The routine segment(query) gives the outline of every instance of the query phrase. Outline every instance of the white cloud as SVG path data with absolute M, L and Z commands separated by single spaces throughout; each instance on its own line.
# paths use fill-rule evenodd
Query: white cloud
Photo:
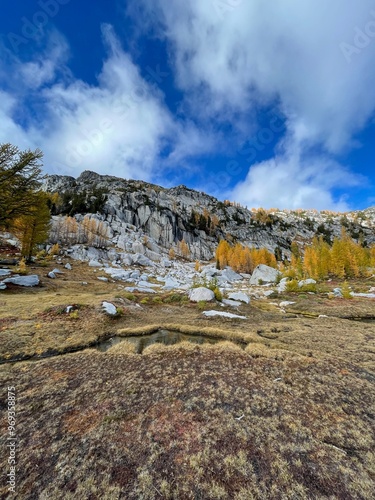
M 245 180 L 239 183 L 229 195 L 233 199 L 237 200 L 250 208 L 255 207 L 277 207 L 281 209 L 286 208 L 314 208 L 320 210 L 327 209 L 339 211 L 346 211 L 350 208 L 344 198 L 337 200 L 332 196 L 332 190 L 338 186 L 343 187 L 357 186 L 363 181 L 363 177 L 352 173 L 327 156 L 320 156 L 304 155 L 297 141 L 290 139 L 284 145 L 284 149 L 272 159 L 255 164 L 250 169 Z
M 276 102 L 286 118 L 288 137 L 294 138 L 285 145 L 301 148 L 301 156 L 296 161 L 293 150 L 286 152 L 270 161 L 251 167 L 246 182 L 234 190 L 241 202 L 249 198 L 244 185 L 250 185 L 264 195 L 251 195 L 250 199 L 266 205 L 271 201 L 259 185 L 273 182 L 269 175 L 274 175 L 293 185 L 297 182 L 296 189 L 286 189 L 288 197 L 277 197 L 285 206 L 303 204 L 335 205 L 330 194 L 330 189 L 343 185 L 343 177 L 350 174 L 336 163 L 334 170 L 337 174 L 327 186 L 319 169 L 327 173 L 331 165 L 330 155 L 347 150 L 355 144 L 354 137 L 366 124 L 373 114 L 375 107 L 375 14 L 373 0 L 364 0 L 359 3 L 348 0 L 306 0 L 299 2 L 292 0 L 276 0 L 272 2 L 261 0 L 214 0 L 210 1 L 192 0 L 188 2 L 155 0 L 142 0 L 153 24 L 157 15 L 163 26 L 163 33 L 169 41 L 176 67 L 176 80 L 198 116 L 209 118 L 243 124 L 254 110 L 261 110 Z M 316 157 L 309 160 L 308 153 L 315 145 L 326 151 L 318 161 Z M 353 46 L 349 56 L 343 43 Z
M 164 160 L 165 166 L 207 148 L 204 137 L 199 137 L 191 123 L 176 123 L 163 101 L 164 97 L 152 77 L 144 79 L 129 55 L 124 52 L 110 25 L 102 25 L 103 40 L 108 50 L 108 56 L 97 79 L 97 85 L 90 85 L 72 76 L 64 64 L 68 52 L 66 43 L 60 38 L 61 45 L 55 43 L 44 57 L 38 56 L 32 61 L 25 63 L 18 61 L 13 62 L 22 78 L 23 85 L 3 93 L 4 97 L 0 109 L 3 119 L 0 125 L 0 142 L 10 142 L 38 146 L 44 151 L 46 171 L 77 176 L 82 170 L 89 169 L 102 173 L 147 180 L 160 175 L 161 164 L 160 154 L 167 144 L 172 152 L 169 159 Z M 32 95 L 42 110 L 42 119 L 29 116 L 26 128 L 18 125 L 18 118 L 24 102 L 29 100 Z M 184 144 L 187 137 L 191 137 L 193 147 L 188 150 Z

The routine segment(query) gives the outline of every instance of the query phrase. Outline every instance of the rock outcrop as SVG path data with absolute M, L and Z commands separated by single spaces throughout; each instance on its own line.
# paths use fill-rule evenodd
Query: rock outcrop
M 44 190 L 60 195 L 61 202 L 54 207 L 54 222 L 53 241 L 61 239 L 58 228 L 62 215 L 73 215 L 79 224 L 87 214 L 103 226 L 108 246 L 114 246 L 125 254 L 119 260 L 127 258 L 131 266 L 129 254 L 135 254 L 139 265 L 149 265 L 149 261 L 159 262 L 171 248 L 192 259 L 208 260 L 212 258 L 218 243 L 223 238 L 241 242 L 245 245 L 265 248 L 278 254 L 279 259 L 291 256 L 291 244 L 294 240 L 301 249 L 317 235 L 329 240 L 339 235 L 343 226 L 354 239 L 365 241 L 368 245 L 375 242 L 375 209 L 371 208 L 362 212 L 354 212 L 346 214 L 335 214 L 310 210 L 289 211 L 255 212 L 228 202 L 222 202 L 202 192 L 195 191 L 181 185 L 170 189 L 140 181 L 128 180 L 86 171 L 77 178 L 53 175 L 47 177 L 44 184 Z M 76 247 L 73 257 L 85 260 L 107 258 L 100 249 L 87 255 L 84 249 Z M 182 242 L 186 243 L 187 249 L 177 247 Z M 106 245 L 98 243 L 97 247 Z

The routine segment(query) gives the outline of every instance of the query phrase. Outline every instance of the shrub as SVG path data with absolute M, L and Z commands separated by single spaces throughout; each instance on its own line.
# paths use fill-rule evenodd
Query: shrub
M 347 281 L 345 281 L 342 286 L 341 291 L 344 299 L 353 299 L 353 297 L 351 294 L 351 289 L 349 286 Z
M 52 246 L 49 252 L 50 255 L 59 255 L 60 249 L 59 244 L 55 243 L 57 244 L 52 245 Z
M 206 301 L 199 301 L 197 304 L 198 309 L 202 311 L 206 309 L 207 304 Z
M 298 285 L 298 281 L 294 279 L 289 281 L 288 281 L 286 285 L 286 291 L 289 292 L 296 292 L 300 291 L 300 289 Z

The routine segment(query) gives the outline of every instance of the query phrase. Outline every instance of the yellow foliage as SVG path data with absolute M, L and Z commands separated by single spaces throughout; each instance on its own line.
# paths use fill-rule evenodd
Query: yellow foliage
M 235 271 L 240 272 L 251 273 L 257 265 L 262 264 L 277 268 L 277 264 L 275 256 L 265 248 L 257 249 L 244 246 L 239 243 L 232 247 L 226 240 L 221 240 L 216 251 L 216 260 L 218 268 L 222 269 L 228 266 L 232 267 Z
M 318 280 L 323 279 L 330 275 L 342 278 L 367 276 L 368 268 L 375 265 L 375 248 L 366 249 L 347 235 L 344 228 L 340 238 L 335 238 L 331 248 L 321 237 L 313 239 L 312 245 L 306 248 L 303 260 L 292 254 L 291 264 L 287 270 L 288 274 L 292 273 L 298 276 L 304 275 Z

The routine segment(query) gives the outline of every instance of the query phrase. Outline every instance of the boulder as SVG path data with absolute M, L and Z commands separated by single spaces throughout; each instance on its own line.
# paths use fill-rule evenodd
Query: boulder
M 56 268 L 52 270 L 52 273 L 56 274 L 54 275 L 60 274 L 64 274 L 63 272 Z
M 172 277 L 167 277 L 164 285 L 162 288 L 166 290 L 172 290 L 180 287 L 180 283 Z
M 222 302 L 222 304 L 232 307 L 238 307 L 242 305 L 242 302 L 233 300 L 231 299 L 223 299 Z
M 127 271 L 120 268 L 106 268 L 105 271 L 105 273 L 109 274 L 113 279 L 118 280 L 125 280 L 129 278 L 130 277 L 131 271 Z
M 200 288 L 195 288 L 190 291 L 189 295 L 190 301 L 194 302 L 207 301 L 212 301 L 215 299 L 215 295 L 213 291 L 204 287 L 198 287 Z
M 162 266 L 164 266 L 166 268 L 170 268 L 172 267 L 172 263 L 169 259 L 165 258 L 164 257 L 161 261 Z
M 341 288 L 334 288 L 333 291 L 334 297 L 339 298 L 343 298 L 343 296 Z
M 4 276 L 8 276 L 12 273 L 9 270 L 5 269 L 0 269 L 0 277 Z
M 241 275 L 235 272 L 231 269 L 229 268 L 225 268 L 221 273 L 221 277 L 225 279 L 227 282 L 232 283 L 232 282 L 242 280 L 243 278 Z
M 279 274 L 280 274 L 278 270 L 263 264 L 259 264 L 255 269 L 250 279 L 250 285 L 259 285 L 259 281 L 264 284 L 273 283 L 277 281 Z
M 134 264 L 137 264 L 143 266 L 153 266 L 155 265 L 149 258 L 144 255 L 138 253 L 133 256 L 133 260 Z
M 285 292 L 287 287 L 287 282 L 290 280 L 287 278 L 283 278 L 278 285 L 277 290 L 280 294 L 281 293 Z
M 7 288 L 5 283 L 1 282 L 0 283 L 0 290 L 3 290 Z
M 29 287 L 37 286 L 39 283 L 39 279 L 38 275 L 30 275 L 26 276 L 17 276 L 9 278 L 3 280 L 3 283 L 11 283 L 15 285 Z
M 56 279 L 56 276 L 54 272 L 52 271 L 48 273 L 47 277 L 51 279 Z
M 89 262 L 89 266 L 92 267 L 102 267 L 102 264 L 96 260 L 90 260 Z
M 117 314 L 117 308 L 111 303 L 104 301 L 102 304 L 102 306 L 105 312 L 109 315 L 113 316 Z
M 249 304 L 250 302 L 250 298 L 245 293 L 241 292 L 237 292 L 235 293 L 230 293 L 228 296 L 228 298 L 233 300 L 236 301 L 245 302 L 243 303 Z
M 64 269 L 71 270 L 72 270 L 72 267 L 70 263 L 66 263 L 64 267 L 66 268 Z

